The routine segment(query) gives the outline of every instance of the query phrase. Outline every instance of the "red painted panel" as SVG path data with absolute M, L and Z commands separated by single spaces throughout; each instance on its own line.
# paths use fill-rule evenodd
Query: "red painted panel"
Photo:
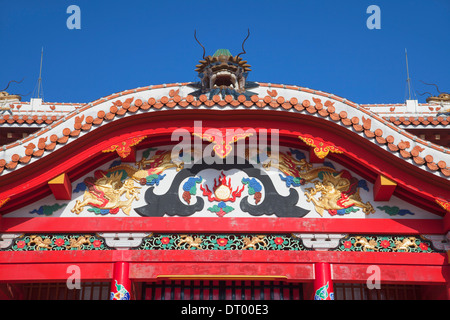
M 68 271 L 68 267 L 76 264 L 76 265 L 80 267 L 80 273 L 81 281 L 102 280 L 110 280 L 112 277 L 113 264 L 109 263 L 30 263 L 28 264 L 0 264 L 0 282 L 7 282 L 14 281 L 29 282 L 42 281 L 46 282 L 59 280 L 66 281 L 73 273 Z
M 159 276 L 199 276 L 203 275 L 212 276 L 232 275 L 249 276 L 286 276 L 288 280 L 313 281 L 313 264 L 304 261 L 304 263 L 294 262 L 290 263 L 268 262 L 260 258 L 257 263 L 241 261 L 237 263 L 230 262 L 224 263 L 220 261 L 214 262 L 185 261 L 181 262 L 167 262 L 159 261 L 136 263 L 130 263 L 130 276 L 131 280 L 143 281 L 155 279 Z M 385 283 L 417 283 L 430 284 L 445 283 L 450 275 L 449 265 L 394 265 L 403 259 L 384 259 L 378 260 L 373 255 L 371 259 L 360 259 L 360 263 L 345 263 L 354 262 L 359 259 L 332 259 L 337 262 L 332 262 L 333 276 L 333 282 L 365 282 L 369 276 L 366 269 L 371 265 L 378 265 L 381 270 L 381 281 Z M 80 263 L 75 260 L 71 262 L 51 263 L 20 263 L 0 264 L 0 282 L 21 281 L 65 281 L 71 274 L 66 272 L 68 267 L 75 264 L 81 267 L 81 281 L 96 280 L 107 280 L 112 278 L 113 263 Z M 309 255 L 302 260 L 312 260 Z M 427 257 L 433 255 L 427 253 Z
M 257 276 L 266 277 L 287 277 L 288 279 L 307 280 L 311 280 L 313 276 L 312 264 L 269 263 L 261 263 L 231 263 L 215 262 L 189 263 L 183 262 L 150 264 L 148 263 L 131 264 L 130 271 L 130 279 L 142 281 L 164 276 L 164 278 L 169 278 L 166 276 L 199 276 L 203 275 L 220 277 L 225 275 L 242 276 L 249 276 L 253 277 Z
M 153 232 L 204 232 L 210 232 L 214 233 L 221 232 L 236 232 L 236 225 L 240 225 L 238 232 L 244 233 L 248 232 L 311 233 L 347 233 L 370 234 L 444 234 L 442 219 L 350 219 L 314 218 L 205 218 L 179 217 L 157 217 L 153 218 L 143 217 L 133 217 L 117 218 L 113 217 L 85 218 L 78 217 L 68 218 L 44 217 L 46 218 L 35 217 L 37 218 L 2 218 L 0 228 L 0 232 L 18 233 L 25 232 L 140 232 L 148 231 Z
M 365 252 L 310 251 L 268 251 L 262 250 L 258 251 L 248 250 L 160 250 L 110 250 L 106 251 L 66 251 L 36 252 L 32 251 L 24 252 L 0 251 L 0 264 L 37 263 L 86 263 L 124 261 L 132 262 L 136 267 L 149 268 L 154 268 L 154 264 L 175 264 L 179 263 L 187 268 L 187 263 L 196 263 L 200 265 L 211 262 L 218 263 L 225 261 L 231 263 L 268 264 L 272 263 L 287 264 L 298 264 L 320 262 L 351 264 L 385 264 L 408 265 L 434 265 L 438 266 L 447 265 L 447 253 L 441 253 Z
M 392 265 L 374 264 L 380 268 L 381 281 L 381 285 L 392 283 L 416 284 L 419 282 L 422 284 L 428 284 L 445 283 L 450 276 L 450 266 L 422 266 L 404 265 L 400 266 L 396 265 Z M 365 265 L 353 264 L 349 265 L 341 264 L 332 264 L 333 274 L 333 281 L 338 282 L 366 282 L 369 277 L 374 272 L 368 272 L 368 267 L 371 265 Z

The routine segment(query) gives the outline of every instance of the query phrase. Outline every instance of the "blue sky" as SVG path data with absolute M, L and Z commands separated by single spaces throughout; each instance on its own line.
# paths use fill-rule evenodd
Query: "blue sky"
M 89 102 L 112 93 L 153 84 L 197 81 L 195 66 L 202 57 L 202 49 L 195 41 L 193 35 L 195 28 L 199 39 L 211 55 L 219 48 L 227 48 L 234 54 L 238 54 L 249 27 L 251 34 L 245 45 L 247 53 L 243 56 L 253 68 L 247 80 L 301 86 L 332 93 L 358 103 L 402 103 L 406 97 L 406 79 L 405 48 L 407 48 L 413 91 L 437 93 L 434 87 L 425 85 L 419 80 L 438 84 L 440 91 L 450 91 L 449 60 L 450 0 L 408 1 L 355 0 L 351 1 L 244 1 L 229 0 L 225 1 L 126 1 L 62 0 L 20 1 L 2 1 L 0 13 L 0 91 L 11 80 L 26 79 L 20 84 L 11 84 L 8 92 L 25 94 L 34 91 L 38 77 L 41 47 L 44 47 L 43 78 L 44 100 L 50 102 Z M 69 5 L 78 5 L 81 11 L 81 30 L 69 30 L 65 24 L 70 15 L 66 11 Z M 381 29 L 369 30 L 365 24 L 370 15 L 366 11 L 369 5 L 378 5 L 381 10 Z M 417 96 L 419 101 L 424 102 L 426 96 Z M 31 94 L 22 100 L 29 101 Z

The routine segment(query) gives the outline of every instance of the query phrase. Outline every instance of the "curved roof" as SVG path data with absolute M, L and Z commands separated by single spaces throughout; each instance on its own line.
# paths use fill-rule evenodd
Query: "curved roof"
M 101 150 L 128 137 L 146 136 L 154 142 L 169 138 L 171 130 L 180 126 L 191 128 L 195 119 L 204 120 L 211 126 L 250 127 L 271 127 L 280 129 L 280 143 L 294 143 L 308 147 L 298 136 L 307 135 L 324 140 L 344 151 L 344 156 L 339 159 L 373 179 L 378 174 L 382 174 L 397 182 L 404 188 L 404 193 L 416 194 L 433 202 L 440 201 L 444 203 L 449 201 L 450 159 L 450 150 L 414 136 L 397 126 L 394 119 L 386 119 L 373 112 L 365 105 L 360 105 L 341 97 L 324 92 L 301 87 L 276 84 L 258 83 L 259 87 L 251 90 L 256 93 L 249 101 L 243 95 L 235 99 L 231 96 L 213 96 L 210 100 L 205 94 L 196 98 L 189 94 L 194 91 L 186 82 L 142 87 L 113 94 L 83 105 L 76 105 L 74 110 L 55 119 L 40 131 L 12 144 L 0 147 L 0 192 L 0 199 L 10 198 L 24 192 L 17 181 L 23 181 L 26 175 L 32 176 L 37 171 L 50 175 L 46 181 L 69 169 L 69 165 L 55 166 L 56 162 L 68 162 L 74 169 L 86 162 L 77 158 L 83 149 L 83 156 L 93 159 L 102 154 Z

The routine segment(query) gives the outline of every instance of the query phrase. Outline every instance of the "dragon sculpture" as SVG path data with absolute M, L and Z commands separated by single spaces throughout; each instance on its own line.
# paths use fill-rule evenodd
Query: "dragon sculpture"
M 12 95 L 5 91 L 9 88 L 9 87 L 12 82 L 19 83 L 20 83 L 24 80 L 23 79 L 20 81 L 11 80 L 8 84 L 5 89 L 0 90 L 0 100 L 21 100 L 21 94 L 16 94 Z
M 223 98 L 226 95 L 232 95 L 235 99 L 240 95 L 244 95 L 247 99 L 256 94 L 246 90 L 260 86 L 256 83 L 247 81 L 248 74 L 251 66 L 239 56 L 246 53 L 244 45 L 250 34 L 248 30 L 248 34 L 242 44 L 243 51 L 234 57 L 227 49 L 218 49 L 213 56 L 209 55 L 205 57 L 206 48 L 198 41 L 195 31 L 194 35 L 195 39 L 203 49 L 203 58 L 196 67 L 196 71 L 201 81 L 189 84 L 189 86 L 198 89 L 190 94 L 196 97 L 206 93 L 211 98 L 215 95 L 221 94 Z
M 355 191 L 351 191 L 349 179 L 342 177 L 343 171 L 336 175 L 329 172 L 324 172 L 322 180 L 317 180 L 313 181 L 315 187 L 311 188 L 306 188 L 305 194 L 308 202 L 312 201 L 317 212 L 323 217 L 324 210 L 328 210 L 330 214 L 334 214 L 339 210 L 346 209 L 354 206 L 362 208 L 364 213 L 368 214 L 376 212 L 370 202 L 363 203 L 360 197 L 358 187 Z M 320 191 L 321 195 L 318 199 L 313 197 Z
M 22 83 L 23 79 L 20 81 L 11 80 L 8 84 L 5 89 L 0 90 L 0 111 L 7 111 L 11 110 L 11 108 L 8 103 L 8 102 L 15 101 L 21 101 L 22 94 L 10 94 L 6 91 L 9 87 L 12 82 L 18 83 Z
M 136 163 L 137 168 L 130 165 L 124 164 L 112 167 L 105 172 L 100 170 L 96 172 L 97 179 L 90 177 L 86 178 L 84 182 L 88 188 L 84 193 L 82 201 L 77 200 L 72 212 L 77 214 L 81 213 L 84 207 L 88 205 L 95 208 L 87 210 L 103 214 L 109 213 L 116 214 L 121 209 L 128 216 L 131 210 L 131 205 L 134 200 L 138 200 L 140 186 L 135 186 L 135 182 L 145 185 L 154 182 L 158 183 L 162 176 L 161 174 L 167 169 L 174 167 L 179 171 L 184 167 L 184 163 L 176 159 L 172 159 L 170 151 L 157 152 L 157 153 L 149 159 L 143 157 L 140 161 Z M 127 200 L 121 200 L 123 194 Z M 125 177 L 126 179 L 122 182 Z
M 274 167 L 286 175 L 286 177 L 280 176 L 285 182 L 290 178 L 294 181 L 300 181 L 299 185 L 293 184 L 296 187 L 306 184 L 314 184 L 314 187 L 306 188 L 304 192 L 308 202 L 312 202 L 317 212 L 322 216 L 326 209 L 332 215 L 337 214 L 339 210 L 344 210 L 355 206 L 361 208 L 365 214 L 375 213 L 373 206 L 369 202 L 363 203 L 359 194 L 359 182 L 346 171 L 337 172 L 334 168 L 326 166 L 312 168 L 312 165 L 304 159 L 298 160 L 293 157 L 289 152 L 286 153 L 281 153 L 277 156 L 269 155 L 269 161 L 262 166 L 266 169 Z M 313 197 L 319 193 L 321 194 L 319 198 Z
M 88 187 L 83 196 L 83 201 L 77 200 L 74 207 L 71 211 L 77 214 L 80 214 L 85 206 L 88 205 L 93 206 L 101 210 L 108 210 L 109 213 L 117 213 L 119 208 L 127 215 L 129 215 L 131 208 L 131 204 L 134 200 L 138 200 L 139 190 L 140 187 L 136 187 L 133 180 L 129 178 L 123 182 L 121 181 L 122 173 L 115 172 L 109 176 L 103 175 L 104 176 L 96 180 L 87 178 L 85 179 L 85 183 Z M 124 193 L 127 200 L 124 201 L 120 199 Z
M 427 103 L 435 103 L 440 104 L 440 105 L 449 107 L 450 105 L 450 94 L 446 92 L 441 92 L 436 84 L 431 84 L 420 81 L 423 83 L 427 85 L 431 85 L 436 87 L 436 91 L 440 94 L 436 96 L 434 95 L 433 95 L 429 92 L 419 93 L 419 95 L 423 95 L 427 93 L 429 94 L 429 95 L 426 100 Z M 437 113 L 437 116 L 442 115 L 450 115 L 450 108 L 449 108 Z

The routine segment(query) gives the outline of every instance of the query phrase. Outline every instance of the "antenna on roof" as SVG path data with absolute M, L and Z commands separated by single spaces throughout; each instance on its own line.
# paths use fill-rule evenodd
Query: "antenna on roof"
M 409 76 L 408 58 L 407 53 L 407 49 L 405 48 L 406 65 L 407 75 L 407 81 L 406 79 L 408 86 L 408 100 L 411 100 L 411 83 L 410 85 L 411 80 Z
M 43 53 L 43 48 L 42 46 L 41 53 L 40 68 L 38 81 L 37 86 L 37 94 L 36 98 L 41 98 L 41 89 L 43 92 L 42 85 L 42 71 Z

